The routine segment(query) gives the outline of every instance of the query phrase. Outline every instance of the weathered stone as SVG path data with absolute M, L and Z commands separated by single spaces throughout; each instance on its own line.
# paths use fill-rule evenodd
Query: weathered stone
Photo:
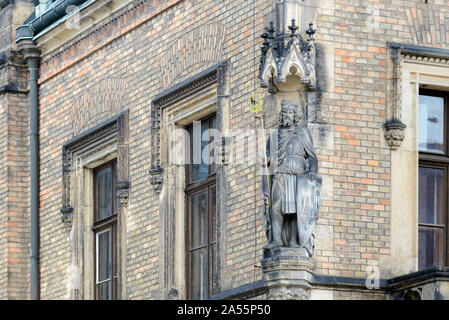
M 270 249 L 264 249 L 264 253 L 262 261 L 262 269 L 265 282 L 268 289 L 268 299 L 283 300 L 306 300 L 310 299 L 312 274 L 315 269 L 315 263 L 313 259 L 304 256 L 299 248 L 286 248 L 281 247 Z

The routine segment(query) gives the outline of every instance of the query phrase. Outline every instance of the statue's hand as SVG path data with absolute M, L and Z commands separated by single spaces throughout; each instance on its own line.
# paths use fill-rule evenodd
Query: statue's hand
M 264 201 L 265 205 L 269 205 L 269 198 L 267 194 L 264 194 Z
M 309 178 L 311 181 L 315 181 L 317 177 L 317 176 L 316 172 L 309 172 L 308 174 Z

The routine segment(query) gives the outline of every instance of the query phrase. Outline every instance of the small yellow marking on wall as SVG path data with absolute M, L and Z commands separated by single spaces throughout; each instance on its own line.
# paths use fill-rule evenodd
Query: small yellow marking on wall
M 249 108 L 251 113 L 261 112 L 262 110 L 261 98 L 260 93 L 258 93 L 250 95 L 249 100 Z

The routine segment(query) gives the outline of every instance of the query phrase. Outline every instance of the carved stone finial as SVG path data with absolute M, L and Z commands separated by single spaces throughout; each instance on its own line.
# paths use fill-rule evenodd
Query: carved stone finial
M 275 39 L 274 34 L 276 30 L 275 31 L 274 23 L 275 22 L 271 21 L 268 28 L 266 28 L 266 29 L 268 33 L 268 38 L 269 40 L 273 40 Z
M 291 32 L 290 36 L 287 36 L 279 30 L 275 30 L 273 21 L 266 29 L 266 33 L 262 34 L 264 41 L 261 50 L 262 52 L 260 62 L 259 75 L 261 87 L 268 87 L 274 83 L 285 83 L 288 76 L 298 76 L 300 84 L 304 84 L 311 88 L 316 87 L 315 55 L 314 38 L 315 31 L 312 24 L 306 32 L 309 36 L 308 41 L 304 40 L 302 36 L 295 32 L 299 29 L 296 24 L 296 20 L 292 18 L 292 24 L 288 27 Z
M 315 41 L 314 35 L 316 32 L 315 28 L 314 30 L 313 27 L 313 23 L 309 23 L 309 28 L 310 29 L 306 30 L 306 34 L 308 35 L 308 41 Z
M 400 146 L 405 136 L 404 131 L 407 126 L 403 123 L 399 121 L 389 121 L 384 124 L 385 134 L 385 138 L 391 150 L 397 150 Z
M 294 19 L 292 19 L 292 25 L 288 27 L 290 29 L 291 33 L 290 37 L 294 37 L 296 36 L 296 32 L 299 28 L 296 24 L 296 20 Z

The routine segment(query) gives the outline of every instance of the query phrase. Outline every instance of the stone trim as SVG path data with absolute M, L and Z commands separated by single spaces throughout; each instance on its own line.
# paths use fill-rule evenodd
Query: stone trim
M 20 93 L 27 94 L 28 92 L 28 90 L 20 88 L 18 86 L 11 84 L 7 84 L 9 85 L 0 86 L 0 94 L 9 93 Z
M 61 205 L 60 211 L 62 215 L 61 219 L 70 229 L 73 218 L 73 200 L 71 195 L 72 191 L 71 189 L 72 181 L 71 173 L 76 169 L 79 159 L 88 157 L 107 149 L 116 148 L 117 152 L 118 183 L 117 188 L 117 195 L 119 196 L 120 202 L 123 206 L 127 205 L 129 189 L 129 173 L 128 128 L 128 110 L 122 113 L 76 137 L 72 138 L 63 145 L 62 156 L 62 175 L 63 185 Z
M 387 47 L 393 50 L 399 51 L 403 56 L 417 57 L 421 57 L 434 58 L 445 60 L 449 59 L 449 49 L 436 48 L 420 46 L 405 44 L 391 42 L 387 42 Z M 442 62 L 445 63 L 447 62 Z
M 223 132 L 229 127 L 229 114 L 230 96 L 229 61 L 225 61 L 210 68 L 171 88 L 159 94 L 153 99 L 151 107 L 151 157 L 150 182 L 159 200 L 159 245 L 160 249 L 159 284 L 160 295 L 166 297 L 168 293 L 176 291 L 179 298 L 183 298 L 185 294 L 185 246 L 184 226 L 185 222 L 185 200 L 185 196 L 183 192 L 185 183 L 182 179 L 184 167 L 171 163 L 169 150 L 171 142 L 167 141 L 176 128 L 186 124 L 197 115 L 215 110 L 217 119 L 217 128 Z M 217 210 L 218 238 L 217 250 L 218 254 L 217 263 L 219 271 L 226 263 L 226 240 L 227 236 L 226 223 L 227 201 L 227 164 L 217 163 L 216 183 L 217 191 Z M 185 109 L 183 102 L 188 100 L 190 107 Z M 195 109 L 195 115 L 187 111 Z M 217 279 L 218 285 L 221 280 Z
M 310 283 L 313 289 L 319 289 L 324 288 L 336 290 L 345 290 L 369 292 L 375 292 L 387 294 L 396 294 L 395 298 L 401 299 L 409 292 L 420 292 L 420 287 L 431 282 L 440 281 L 449 281 L 449 267 L 435 267 L 428 269 L 419 271 L 390 279 L 379 279 L 379 289 L 370 289 L 366 288 L 366 279 L 362 278 L 323 275 L 314 275 Z M 253 298 L 268 292 L 267 284 L 263 279 L 255 282 L 249 283 L 220 293 L 211 297 L 210 300 L 245 299 Z
M 155 96 L 152 102 L 151 111 L 151 133 L 150 135 L 152 140 L 151 157 L 151 164 L 150 175 L 152 176 L 151 183 L 156 191 L 160 191 L 162 187 L 162 174 L 163 170 L 161 166 L 160 134 L 161 120 L 161 110 L 206 88 L 218 80 L 218 69 L 225 64 L 221 63 L 216 65 L 165 91 Z
M 449 50 L 445 49 L 424 47 L 397 43 L 387 42 L 388 62 L 391 66 L 387 69 L 388 115 L 389 118 L 384 126 L 386 140 L 392 150 L 398 149 L 404 137 L 404 131 L 407 126 L 402 123 L 402 65 L 404 61 L 431 63 L 439 65 L 449 65 Z
M 231 300 L 229 299 L 236 300 L 243 300 L 248 299 L 267 294 L 268 292 L 265 281 L 264 280 L 261 280 L 241 286 L 234 289 L 224 291 L 214 296 L 210 297 L 210 300 Z
M 217 80 L 217 73 L 218 67 L 224 63 L 220 63 L 216 65 L 209 68 L 185 81 L 155 96 L 153 103 L 156 106 L 160 108 L 164 108 L 174 103 L 203 89 L 213 83 Z
M 387 59 L 389 66 L 387 69 L 387 91 L 388 103 L 387 107 L 388 113 L 388 119 L 384 126 L 386 140 L 391 150 L 397 150 L 400 146 L 404 137 L 404 131 L 407 126 L 402 121 L 402 65 L 404 61 L 419 62 L 434 64 L 439 65 L 449 66 L 449 50 L 436 48 L 431 48 L 397 43 L 387 42 Z
M 435 267 L 423 270 L 405 275 L 394 278 L 387 281 L 389 286 L 390 290 L 395 291 L 408 289 L 438 280 L 449 281 L 449 267 Z
M 365 283 L 367 279 L 361 278 L 345 277 L 339 276 L 317 275 L 313 275 L 310 283 L 313 289 L 322 289 L 345 290 L 369 292 L 377 292 L 387 294 L 390 290 L 390 280 L 382 279 L 379 280 L 379 289 L 367 289 Z M 224 291 L 211 297 L 210 300 L 237 300 L 253 298 L 268 293 L 267 283 L 263 280 L 257 280 L 259 281 L 249 283 L 236 288 Z

